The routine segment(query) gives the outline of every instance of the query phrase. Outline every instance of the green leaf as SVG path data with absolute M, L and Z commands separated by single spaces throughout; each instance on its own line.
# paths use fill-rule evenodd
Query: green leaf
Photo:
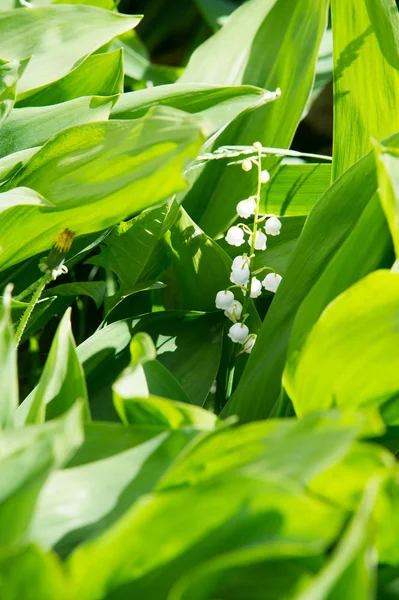
M 121 223 L 110 235 L 105 238 L 100 248 L 100 253 L 90 260 L 91 264 L 95 264 L 111 270 L 116 274 L 120 285 L 120 289 L 117 294 L 114 302 L 130 292 L 141 281 L 159 276 L 162 270 L 162 261 L 159 266 L 157 261 L 152 260 L 163 236 L 176 220 L 178 213 L 178 205 L 173 200 L 160 207 L 142 213 L 130 221 Z
M 399 16 L 394 0 L 370 0 L 360 3 L 355 0 L 332 0 L 334 66 L 334 138 L 333 179 L 335 179 L 372 148 L 371 138 L 382 139 L 399 130 L 399 116 L 396 109 L 399 102 Z
M 0 159 L 0 182 L 2 186 L 17 173 L 20 169 L 41 147 L 37 147 L 35 148 L 29 148 L 29 149 L 14 153 Z
M 194 0 L 200 11 L 211 28 L 216 32 L 225 23 L 228 17 L 236 8 L 236 4 L 230 0 Z
M 180 82 L 186 83 L 192 81 L 211 84 L 236 85 L 248 84 L 271 90 L 281 88 L 282 94 L 278 100 L 258 109 L 250 114 L 239 116 L 213 141 L 207 151 L 223 145 L 250 145 L 256 141 L 261 141 L 265 147 L 289 148 L 296 128 L 305 108 L 312 86 L 318 49 L 325 26 L 328 2 L 324 0 L 299 0 L 292 6 L 291 0 L 250 0 L 238 8 L 230 17 L 224 27 L 195 51 Z M 226 168 L 224 160 L 210 161 L 196 177 L 193 187 L 184 197 L 185 209 L 200 227 L 212 237 L 222 234 L 236 217 L 235 209 L 237 202 L 256 192 L 256 178 L 251 174 L 246 174 L 236 167 Z M 281 160 L 271 157 L 264 161 L 264 168 L 271 170 Z
M 396 324 L 399 318 L 399 274 L 394 274 L 388 271 L 379 271 L 369 275 L 346 291 L 327 307 L 309 334 L 301 352 L 290 356 L 284 376 L 284 384 L 294 405 L 296 411 L 299 415 L 318 410 L 324 410 L 334 405 L 344 410 L 380 406 L 399 392 L 399 363 L 396 350 L 399 339 Z M 399 410 L 397 415 L 393 423 L 399 420 Z
M 356 513 L 333 552 L 330 560 L 327 564 L 315 578 L 314 582 L 304 591 L 295 596 L 295 600 L 347 600 L 373 598 L 375 593 L 377 560 L 375 549 L 375 526 L 373 522 L 373 513 L 380 484 L 379 480 L 370 482 L 366 489 L 361 503 Z
M 67 297 L 86 296 L 92 298 L 98 309 L 103 304 L 106 291 L 106 283 L 102 281 L 88 281 L 84 282 L 79 282 L 63 284 L 49 288 L 45 293 L 45 295 L 50 297 L 55 296 Z
M 121 49 L 116 51 L 102 54 L 94 54 L 89 56 L 75 68 L 60 79 L 17 103 L 17 107 L 47 106 L 68 101 L 84 96 L 113 96 L 123 93 L 123 55 Z
M 2 125 L 9 115 L 15 103 L 17 83 L 20 76 L 27 65 L 27 61 L 10 60 L 10 61 L 0 59 L 0 125 Z
M 12 427 L 14 423 L 14 414 L 19 402 L 18 389 L 17 362 L 17 356 L 16 347 L 14 339 L 14 332 L 11 321 L 11 296 L 12 286 L 5 290 L 2 302 L 0 317 L 0 430 Z
M 236 474 L 228 478 L 220 478 L 200 485 L 177 488 L 165 492 L 148 495 L 144 500 L 133 505 L 120 520 L 95 540 L 80 546 L 69 558 L 68 564 L 77 597 L 83 600 L 106 597 L 123 593 L 127 596 L 145 596 L 157 599 L 165 598 L 180 574 L 212 557 L 249 545 L 278 545 L 286 543 L 307 545 L 316 555 L 331 543 L 342 523 L 341 512 L 305 494 L 285 481 L 273 482 L 265 476 L 257 478 Z M 94 568 L 97 574 L 95 578 L 89 576 Z
M 23 99 L 39 89 L 63 77 L 80 61 L 118 35 L 135 27 L 141 17 L 129 16 L 88 6 L 59 5 L 55 6 L 38 7 L 33 10 L 24 10 L 0 12 L 0 56 L 9 60 L 15 59 L 20 60 L 30 56 L 31 60 L 18 82 L 18 100 Z
M 176 84 L 158 86 L 136 91 L 122 95 L 111 113 L 111 118 L 122 119 L 134 119 L 144 115 L 147 110 L 155 105 L 164 105 L 183 110 L 192 114 L 196 114 L 202 117 L 204 122 L 204 127 L 209 135 L 224 126 L 244 110 L 262 106 L 270 100 L 270 94 L 262 89 L 251 86 L 229 86 L 207 85 L 188 83 L 174 83 Z
M 60 323 L 52 343 L 51 348 L 38 385 L 22 404 L 18 412 L 18 423 L 38 423 L 58 417 L 70 409 L 78 400 L 82 400 L 86 419 L 89 419 L 89 412 L 86 386 L 82 367 L 78 358 L 72 333 L 70 319 L 71 313 L 70 308 L 65 314 Z
M 67 227 L 79 235 L 101 230 L 111 226 L 133 213 L 164 200 L 173 193 L 185 187 L 186 183 L 182 176 L 183 164 L 196 155 L 201 144 L 201 138 L 195 119 L 181 112 L 163 108 L 152 111 L 143 118 L 132 121 L 115 121 L 89 124 L 71 128 L 57 135 L 42 148 L 18 173 L 12 182 L 13 187 L 23 186 L 32 188 L 54 204 L 56 208 L 44 210 L 39 207 L 16 207 L 0 215 L 0 243 L 3 249 L 0 258 L 0 264 L 2 269 L 50 248 L 58 234 Z
M 62 417 L 44 425 L 19 429 L 9 430 L 2 433 L 2 441 L 0 463 L 1 480 L 0 491 L 0 525 L 2 532 L 1 547 L 10 546 L 20 542 L 26 537 L 26 533 L 33 514 L 38 496 L 45 481 L 52 470 L 69 460 L 82 441 L 82 407 L 78 404 Z
M 398 174 L 399 154 L 396 149 L 389 149 L 382 146 L 376 146 L 375 152 L 377 168 L 378 186 L 378 192 L 380 201 L 386 217 L 392 238 L 395 250 L 396 258 L 399 258 L 399 185 Z
M 107 120 L 111 108 L 116 98 L 94 97 L 85 97 L 45 107 L 22 108 L 14 109 L 5 123 L 0 130 L 0 157 L 44 144 L 50 138 L 61 131 L 73 126 L 99 121 Z
M 275 176 L 273 176 L 269 184 L 265 186 L 261 197 L 260 212 L 267 213 L 290 216 L 307 215 L 321 196 L 326 191 L 330 184 L 331 172 L 331 166 L 328 164 L 283 164 L 279 168 Z
M 137 499 L 151 491 L 170 464 L 198 432 L 194 430 L 180 430 L 160 432 L 153 426 L 154 435 L 150 436 L 147 428 L 143 428 L 144 433 L 142 442 L 132 440 L 127 447 L 122 447 L 111 456 L 93 457 L 90 462 L 55 472 L 43 489 L 30 531 L 30 539 L 49 547 L 55 546 L 57 552 L 64 556 L 84 541 L 97 536 L 109 527 L 134 504 Z M 108 431 L 111 426 L 107 423 L 97 433 L 97 445 L 109 445 Z M 131 436 L 132 429 L 119 426 L 117 430 L 120 441 L 126 434 Z
M 267 416 L 275 409 L 281 390 L 281 379 L 290 340 L 290 353 L 299 350 L 308 332 L 328 303 L 363 276 L 390 261 L 390 241 L 384 217 L 375 193 L 377 187 L 374 157 L 370 154 L 352 167 L 329 188 L 311 211 L 293 253 L 289 266 L 260 330 L 256 345 L 249 358 L 246 369 L 232 398 L 225 410 L 225 414 L 238 414 L 245 420 Z M 398 136 L 394 136 L 389 140 L 392 145 L 398 144 Z

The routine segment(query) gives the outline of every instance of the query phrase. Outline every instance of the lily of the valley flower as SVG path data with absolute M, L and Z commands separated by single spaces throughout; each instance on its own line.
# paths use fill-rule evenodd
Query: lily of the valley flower
M 229 290 L 223 290 L 219 292 L 218 292 L 216 296 L 216 302 L 215 300 L 216 308 L 223 310 L 226 310 L 230 308 L 233 304 L 235 299 L 234 298 L 234 294 Z
M 225 238 L 228 244 L 235 246 L 240 246 L 245 242 L 244 237 L 244 232 L 241 228 L 236 226 L 231 226 L 233 227 L 230 227 L 227 233 Z
M 260 296 L 262 292 L 262 284 L 260 280 L 255 277 L 252 277 L 251 284 L 250 298 L 256 298 Z M 243 294 L 246 295 L 246 291 L 243 291 Z
M 254 346 L 257 338 L 256 334 L 251 334 L 247 339 L 244 344 L 243 349 L 244 352 L 249 354 Z
M 239 301 L 235 300 L 231 306 L 227 309 L 224 312 L 225 316 L 235 323 L 241 318 L 242 311 L 243 307 L 241 303 Z
M 270 175 L 268 171 L 267 170 L 263 170 L 260 175 L 260 180 L 262 184 L 263 184 L 267 183 L 270 179 Z
M 231 340 L 235 343 L 244 344 L 248 337 L 249 333 L 249 329 L 245 324 L 241 323 L 236 323 L 230 327 L 228 334 Z
M 241 286 L 245 285 L 248 283 L 250 275 L 250 270 L 248 266 L 244 264 L 244 266 L 232 269 L 230 277 L 230 281 L 235 284 Z
M 255 240 L 254 249 L 263 251 L 266 250 L 267 245 L 266 247 L 267 238 L 265 234 L 261 231 L 257 231 Z M 253 236 L 251 235 L 250 234 L 248 242 L 251 247 L 252 244 L 252 240 Z
M 276 217 L 270 217 L 270 218 L 266 220 L 265 227 L 266 234 L 274 236 L 276 236 L 280 234 L 281 227 L 282 225 L 280 220 Z
M 252 196 L 247 199 L 240 201 L 237 205 L 236 210 L 238 215 L 242 218 L 246 219 L 255 214 L 256 206 L 256 200 L 254 196 Z
M 279 274 L 275 273 L 271 273 L 267 274 L 262 283 L 265 289 L 271 292 L 275 293 L 282 279 L 282 278 Z
M 242 163 L 242 168 L 245 172 L 249 172 L 252 168 L 252 161 L 249 159 L 245 159 Z

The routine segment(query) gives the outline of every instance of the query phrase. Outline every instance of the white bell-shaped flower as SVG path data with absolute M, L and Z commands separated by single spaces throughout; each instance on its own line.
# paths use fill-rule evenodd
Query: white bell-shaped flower
M 245 159 L 242 163 L 242 169 L 246 172 L 250 171 L 252 168 L 252 161 L 249 159 Z
M 243 307 L 241 303 L 239 301 L 235 300 L 231 306 L 227 309 L 224 312 L 225 316 L 235 323 L 240 319 L 242 313 Z
M 245 324 L 241 323 L 236 323 L 230 327 L 228 334 L 231 340 L 235 343 L 244 344 L 248 337 L 249 333 L 249 329 Z
M 252 298 L 256 298 L 260 296 L 262 292 L 262 284 L 260 280 L 255 277 L 253 277 L 251 282 L 251 286 L 250 297 Z
M 282 225 L 281 221 L 276 217 L 270 217 L 270 218 L 266 220 L 265 227 L 266 234 L 270 235 L 275 236 L 279 235 Z
M 217 293 L 216 298 L 215 305 L 216 303 L 216 308 L 223 310 L 226 310 L 230 308 L 233 304 L 235 299 L 234 298 L 234 294 L 229 290 L 224 290 Z
M 260 175 L 260 180 L 262 184 L 263 184 L 267 183 L 270 179 L 270 175 L 268 171 L 267 170 L 263 170 Z
M 257 231 L 256 234 L 254 249 L 263 251 L 266 250 L 267 245 L 266 247 L 267 238 L 265 234 L 261 231 Z M 251 234 L 248 241 L 248 242 L 251 247 L 252 244 L 252 240 L 253 236 Z
M 253 143 L 253 146 L 255 150 L 258 150 L 256 151 L 262 150 L 262 146 L 261 142 L 257 141 Z
M 255 196 L 252 196 L 247 199 L 240 201 L 237 205 L 236 210 L 238 215 L 242 218 L 246 219 L 255 214 L 256 206 L 257 205 Z
M 248 266 L 244 265 L 243 267 L 235 268 L 232 269 L 230 277 L 230 281 L 235 284 L 241 286 L 243 286 L 247 284 L 249 280 L 250 275 L 250 271 Z
M 257 338 L 256 334 L 251 334 L 247 339 L 244 344 L 243 349 L 244 352 L 249 354 L 254 346 Z
M 268 273 L 264 279 L 262 283 L 265 289 L 271 292 L 275 293 L 282 279 L 282 278 L 279 274 L 275 273 Z
M 236 226 L 231 226 L 233 227 L 230 227 L 227 233 L 225 238 L 228 244 L 238 247 L 244 243 L 244 232 L 241 228 Z
M 232 268 L 234 270 L 242 268 L 246 266 L 249 267 L 250 260 L 248 255 L 246 254 L 242 254 L 244 255 L 239 255 L 233 259 Z

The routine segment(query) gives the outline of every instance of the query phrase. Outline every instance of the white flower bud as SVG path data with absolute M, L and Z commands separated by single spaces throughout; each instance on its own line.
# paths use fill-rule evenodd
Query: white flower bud
M 237 205 L 236 210 L 238 215 L 242 218 L 246 219 L 255 214 L 256 207 L 257 203 L 256 204 L 256 199 L 253 195 L 247 199 L 240 201 Z
M 228 309 L 224 311 L 225 316 L 235 323 L 240 319 L 242 312 L 243 307 L 241 303 L 239 301 L 235 300 L 232 305 Z
M 249 282 L 250 271 L 248 266 L 244 266 L 244 267 L 237 268 L 233 268 L 230 277 L 230 281 L 235 284 L 241 286 L 245 285 Z
M 251 354 L 252 349 L 255 344 L 257 336 L 255 335 L 257 334 L 253 334 L 249 336 L 245 342 L 243 347 L 243 351 L 249 354 L 250 352 Z
M 267 183 L 270 179 L 270 175 L 268 171 L 267 170 L 263 170 L 260 175 L 260 180 L 262 184 L 263 184 Z
M 272 217 L 268 219 L 267 218 L 265 225 L 265 230 L 268 235 L 276 236 L 280 234 L 280 232 L 282 225 L 280 220 L 276 217 Z
M 245 172 L 249 172 L 252 168 L 252 161 L 249 159 L 245 159 L 242 163 L 242 168 Z
M 228 335 L 232 341 L 232 342 L 241 344 L 245 343 L 245 342 L 248 337 L 249 331 L 248 327 L 244 324 L 240 323 L 235 323 L 237 324 L 232 325 L 229 330 Z
M 262 284 L 260 280 L 255 277 L 253 277 L 251 283 L 251 288 L 250 297 L 252 298 L 256 298 L 260 296 L 262 292 Z
M 236 226 L 231 226 L 233 227 L 230 227 L 227 233 L 225 238 L 228 244 L 238 247 L 244 243 L 244 233 L 242 229 Z
M 254 149 L 258 151 L 262 150 L 262 144 L 258 141 L 254 142 L 253 145 Z
M 266 244 L 267 238 L 265 234 L 261 231 L 257 231 L 256 234 L 254 249 L 263 251 L 266 250 Z M 253 236 L 251 235 L 248 241 L 248 242 L 251 247 L 252 243 L 252 240 Z
M 265 289 L 271 292 L 275 293 L 282 279 L 282 278 L 279 274 L 275 273 L 268 273 L 262 283 Z
M 221 291 L 217 293 L 216 298 L 215 305 L 216 303 L 216 308 L 223 310 L 227 310 L 228 309 L 233 305 L 234 301 L 234 295 L 231 291 L 227 290 L 223 291 Z

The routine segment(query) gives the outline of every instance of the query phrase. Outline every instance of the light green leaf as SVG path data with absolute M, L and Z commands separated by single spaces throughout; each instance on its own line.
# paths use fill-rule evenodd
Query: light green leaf
M 17 173 L 20 169 L 41 147 L 37 147 L 35 148 L 29 148 L 29 149 L 14 153 L 0 159 L 0 182 L 2 186 Z
M 14 109 L 5 123 L 0 130 L 0 156 L 3 157 L 7 155 L 44 144 L 50 138 L 59 132 L 73 126 L 99 121 L 107 120 L 111 107 L 117 98 L 91 97 L 84 97 L 51 106 Z
M 33 545 L 28 545 L 1 556 L 0 563 L 0 597 L 11 600 L 22 598 L 26 600 L 56 600 L 72 600 L 71 592 L 65 575 L 58 559 L 54 553 L 44 553 L 37 547 Z
M 106 283 L 102 281 L 87 281 L 85 282 L 79 282 L 64 284 L 49 288 L 45 293 L 46 296 L 56 296 L 67 297 L 69 296 L 74 298 L 81 295 L 91 297 L 98 308 L 103 304 L 106 291 Z
M 188 83 L 176 83 L 169 85 L 164 85 L 136 91 L 122 95 L 111 113 L 111 118 L 124 119 L 132 119 L 140 117 L 151 107 L 155 105 L 164 105 L 176 108 L 202 117 L 208 136 L 231 121 L 239 114 L 246 109 L 259 107 L 267 103 L 270 99 L 270 94 L 262 89 L 251 86 L 228 86 L 207 85 Z
M 64 413 L 79 400 L 83 401 L 86 420 L 90 415 L 88 404 L 86 386 L 82 367 L 78 358 L 72 333 L 70 320 L 71 312 L 69 308 L 62 319 L 53 340 L 51 348 L 38 385 L 22 404 L 18 412 L 18 423 L 38 423 L 58 417 Z
M 307 215 L 321 196 L 326 191 L 330 184 L 331 172 L 331 165 L 327 164 L 285 164 L 280 166 L 276 174 L 271 180 L 269 184 L 263 188 L 260 207 L 261 212 L 266 213 L 289 216 Z
M 92 456 L 90 462 L 74 466 L 55 472 L 50 478 L 42 492 L 30 531 L 30 539 L 47 547 L 55 546 L 57 552 L 64 556 L 81 543 L 100 534 L 109 527 L 134 504 L 137 499 L 151 491 L 170 464 L 198 432 L 194 430 L 180 430 L 160 432 L 155 426 L 151 437 L 148 428 L 143 428 L 142 440 L 134 442 L 134 438 L 123 448 L 123 438 L 127 435 L 132 436 L 133 428 L 125 428 L 118 426 L 117 430 L 121 448 L 115 449 L 112 455 Z M 112 425 L 104 424 L 97 433 L 96 441 L 99 446 L 109 446 L 108 431 Z
M 372 148 L 371 138 L 382 139 L 399 130 L 399 115 L 396 109 L 399 101 L 399 16 L 394 0 L 368 0 L 360 3 L 356 0 L 332 0 L 334 66 L 334 152 L 332 176 L 334 180 Z
M 0 244 L 3 248 L 0 263 L 2 269 L 50 248 L 58 234 L 67 227 L 79 235 L 101 230 L 111 226 L 133 213 L 160 202 L 187 185 L 182 175 L 184 163 L 196 155 L 201 144 L 201 136 L 195 119 L 182 112 L 162 107 L 152 111 L 143 118 L 132 121 L 115 121 L 89 124 L 67 130 L 54 137 L 20 170 L 12 182 L 13 187 L 23 186 L 32 188 L 54 204 L 56 208 L 43 210 L 39 207 L 16 207 L 0 215 Z
M 113 96 L 123 93 L 123 55 L 121 49 L 116 51 L 102 54 L 94 54 L 89 56 L 75 68 L 60 79 L 17 103 L 17 107 L 47 106 L 75 99 L 84 96 Z
M 396 258 L 399 257 L 399 185 L 398 175 L 399 153 L 397 149 L 384 148 L 383 146 L 376 146 L 375 152 L 377 168 L 378 186 L 378 192 L 380 201 L 386 217 L 392 238 L 395 250 Z
M 0 125 L 2 125 L 10 113 L 15 103 L 17 84 L 20 76 L 27 65 L 27 60 L 23 61 L 13 60 L 9 61 L 0 59 Z
M 333 552 L 330 560 L 317 576 L 308 588 L 294 596 L 294 600 L 341 600 L 366 599 L 375 597 L 377 561 L 375 549 L 375 524 L 373 520 L 373 513 L 381 481 L 375 480 L 370 482 L 366 489 L 361 503 L 356 513 Z
M 25 71 L 18 82 L 18 99 L 23 99 L 42 87 L 62 78 L 80 61 L 118 35 L 135 27 L 140 22 L 140 17 L 123 15 L 90 6 L 74 5 L 61 5 L 57 6 L 37 7 L 31 10 L 5 11 L 0 13 L 0 56 L 8 60 L 32 57 Z
M 95 540 L 80 546 L 70 557 L 68 563 L 76 594 L 81 600 L 91 600 L 123 593 L 128 596 L 146 596 L 158 600 L 165 598 L 182 571 L 193 567 L 208 559 L 243 546 L 291 543 L 311 547 L 316 554 L 324 549 L 335 537 L 342 523 L 342 514 L 334 508 L 306 495 L 296 487 L 284 481 L 274 482 L 265 476 L 257 478 L 237 474 L 195 486 L 178 488 L 147 496 L 132 506 L 120 520 Z M 88 576 L 95 569 L 97 574 L 95 578 Z
M 12 285 L 5 290 L 2 302 L 0 317 L 0 430 L 12 427 L 14 423 L 14 414 L 19 402 L 18 389 L 17 364 L 17 356 L 16 347 L 14 339 L 14 332 L 11 321 L 11 297 Z
M 399 274 L 394 274 L 388 271 L 379 271 L 369 275 L 346 291 L 327 307 L 309 334 L 301 351 L 297 354 L 291 354 L 284 376 L 284 384 L 294 405 L 297 414 L 302 415 L 317 410 L 324 410 L 334 405 L 344 410 L 380 406 L 399 392 L 399 361 L 396 349 L 399 342 L 399 332 L 396 325 L 399 318 Z M 398 414 L 393 424 L 399 419 L 399 409 Z
M 250 0 L 238 8 L 230 17 L 224 27 L 195 51 L 180 82 L 189 82 L 230 85 L 250 84 L 273 91 L 281 87 L 282 95 L 277 100 L 246 115 L 239 116 L 213 141 L 207 151 L 223 145 L 250 145 L 256 141 L 261 141 L 265 147 L 289 148 L 296 128 L 305 108 L 312 87 L 318 48 L 325 28 L 328 0 L 299 0 L 293 5 L 291 0 Z M 256 181 L 255 175 L 243 173 L 239 167 L 226 167 L 225 160 L 211 161 L 197 174 L 192 189 L 185 195 L 184 202 L 185 209 L 200 227 L 212 237 L 222 234 L 236 217 L 235 209 L 237 202 L 255 193 Z M 271 157 L 264 161 L 264 167 L 270 171 L 281 160 Z
M 19 206 L 27 206 L 50 207 L 55 206 L 50 202 L 48 202 L 45 198 L 35 191 L 27 187 L 17 187 L 1 193 L 0 194 L 0 213 L 4 212 L 11 208 Z

